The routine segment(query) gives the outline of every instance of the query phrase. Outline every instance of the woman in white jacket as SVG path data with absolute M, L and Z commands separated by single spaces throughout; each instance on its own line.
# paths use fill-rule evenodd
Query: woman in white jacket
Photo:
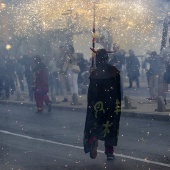
M 67 73 L 69 81 L 71 93 L 72 95 L 72 103 L 70 104 L 76 104 L 74 105 L 78 104 L 78 75 L 80 71 L 80 69 L 78 65 L 77 64 L 77 54 L 76 54 L 73 46 L 69 45 L 67 49 L 68 64 L 68 68 Z

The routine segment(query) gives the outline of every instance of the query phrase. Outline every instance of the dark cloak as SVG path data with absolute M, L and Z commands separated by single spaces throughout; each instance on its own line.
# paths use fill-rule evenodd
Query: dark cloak
M 120 73 L 115 67 L 108 64 L 102 64 L 99 66 L 91 73 L 90 78 L 90 82 L 88 90 L 87 107 L 87 112 L 85 124 L 84 135 L 84 150 L 87 154 L 90 150 L 89 142 L 88 142 L 91 137 L 95 137 L 100 140 L 105 141 L 106 141 L 108 145 L 113 146 L 117 146 L 119 130 L 119 124 L 121 112 L 121 103 L 120 80 Z

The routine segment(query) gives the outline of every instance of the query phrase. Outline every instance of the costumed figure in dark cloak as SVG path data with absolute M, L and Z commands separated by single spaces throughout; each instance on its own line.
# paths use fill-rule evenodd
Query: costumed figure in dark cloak
M 101 49 L 96 52 L 96 68 L 90 70 L 91 73 L 89 78 L 90 82 L 88 90 L 88 102 L 86 119 L 85 123 L 84 136 L 84 149 L 85 153 L 90 153 L 90 158 L 95 159 L 97 155 L 98 140 L 104 141 L 105 145 L 105 153 L 107 157 L 107 160 L 114 160 L 114 146 L 117 146 L 118 140 L 119 128 L 119 124 L 121 112 L 121 101 L 120 78 L 120 74 L 119 70 L 115 67 L 108 64 L 108 55 L 106 49 Z
M 37 109 L 37 113 L 43 111 L 43 101 L 48 107 L 48 112 L 52 111 L 51 110 L 51 102 L 48 95 L 46 94 L 49 92 L 48 79 L 48 72 L 46 66 L 42 62 L 40 56 L 36 56 L 34 57 L 35 67 L 33 71 L 34 75 L 34 76 L 33 84 L 34 96 L 36 103 Z

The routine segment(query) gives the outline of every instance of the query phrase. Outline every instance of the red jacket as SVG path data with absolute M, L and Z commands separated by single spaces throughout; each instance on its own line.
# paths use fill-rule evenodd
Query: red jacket
M 35 92 L 40 93 L 47 93 L 49 92 L 48 77 L 48 71 L 45 65 L 43 64 L 45 63 L 41 63 L 41 62 L 35 66 L 34 73 L 34 88 Z

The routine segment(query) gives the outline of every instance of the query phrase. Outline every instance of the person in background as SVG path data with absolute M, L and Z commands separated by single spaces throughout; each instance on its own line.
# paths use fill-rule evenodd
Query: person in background
M 124 66 L 126 61 L 125 54 L 126 54 L 125 50 L 119 48 L 121 47 L 117 44 L 115 42 L 113 45 L 113 53 L 114 54 L 110 55 L 109 64 L 110 64 L 114 66 L 120 71 L 121 79 L 121 100 L 123 100 L 123 90 L 124 86 L 123 75 L 123 66 Z
M 59 94 L 59 85 L 58 74 L 58 70 L 56 64 L 56 56 L 54 55 L 51 57 L 49 57 L 48 69 L 49 71 L 49 83 L 51 94 L 53 94 L 55 96 L 57 94 Z
M 165 70 L 163 74 L 163 85 L 161 95 L 163 96 L 165 104 L 167 104 L 166 96 L 168 92 L 168 86 L 170 83 L 170 37 L 169 39 L 169 46 L 166 47 L 166 49 L 165 47 L 161 53 L 161 60 L 165 67 Z
M 151 53 L 151 52 L 152 51 L 148 50 L 147 49 L 146 56 L 143 63 L 142 64 L 142 68 L 145 70 L 146 74 L 147 82 L 149 87 L 150 72 L 149 71 L 150 66 L 148 62 L 146 62 L 146 59 L 150 57 Z
M 60 46 L 59 49 L 60 52 L 58 58 L 56 65 L 57 65 L 58 72 L 60 85 L 60 89 L 62 94 L 64 98 L 62 101 L 63 102 L 68 102 L 68 78 L 67 74 L 68 66 L 68 60 L 66 56 L 66 50 L 64 46 Z
M 33 78 L 34 76 L 33 82 L 32 89 L 33 87 L 35 102 L 36 100 L 37 112 L 35 113 L 39 113 L 43 111 L 43 101 L 48 107 L 48 112 L 51 112 L 51 102 L 47 93 L 49 92 L 48 77 L 48 71 L 45 65 L 41 60 L 40 55 L 39 57 L 38 55 L 34 57 L 35 67 L 33 71 Z
M 80 86 L 82 94 L 87 94 L 89 82 L 89 78 L 90 74 L 89 72 L 90 62 L 87 60 L 85 60 L 84 65 L 84 69 L 82 69 L 80 75 L 82 80 L 82 84 L 81 82 Z M 80 68 L 81 70 L 81 67 Z
M 5 62 L 4 57 L 3 59 L 1 52 L 0 54 L 0 95 L 1 99 L 5 99 L 5 96 L 3 96 L 4 86 L 5 71 Z
M 88 90 L 88 96 L 87 100 L 88 104 L 84 131 L 84 153 L 90 153 L 90 158 L 95 159 L 97 155 L 98 140 L 104 141 L 105 149 L 105 153 L 108 160 L 114 160 L 114 146 L 117 146 L 118 140 L 119 123 L 120 119 L 121 111 L 121 101 L 120 78 L 120 74 L 119 70 L 115 67 L 108 64 L 108 55 L 106 49 L 101 49 L 96 51 L 96 68 L 90 68 L 90 82 Z
M 20 59 L 20 63 L 24 66 L 24 72 L 28 88 L 28 90 L 30 101 L 33 101 L 34 100 L 32 88 L 33 73 L 34 63 L 33 56 L 29 54 L 30 55 L 25 55 Z
M 69 81 L 70 87 L 72 98 L 72 103 L 70 104 L 77 105 L 78 103 L 78 75 L 80 71 L 80 67 L 77 64 L 78 61 L 76 60 L 78 59 L 77 54 L 76 54 L 73 46 L 71 45 L 70 44 L 67 48 L 67 57 L 69 62 L 68 67 L 67 73 Z
M 6 55 L 5 58 L 5 73 L 4 82 L 5 90 L 6 98 L 9 99 L 10 95 L 13 95 L 15 90 L 16 90 L 15 83 L 15 65 L 14 58 L 12 56 L 8 55 Z
M 156 51 L 154 51 L 150 53 L 150 57 L 146 58 L 145 61 L 145 62 L 149 63 L 150 67 L 148 71 L 147 70 L 149 77 L 149 90 L 150 98 L 149 96 L 148 100 L 157 100 L 158 94 L 158 82 L 159 76 L 158 78 L 159 72 L 159 67 L 160 61 L 159 63 L 159 58 Z
M 24 89 L 24 69 L 22 64 L 21 63 L 21 58 L 19 58 L 18 60 L 17 58 L 16 65 L 16 74 L 18 78 L 20 89 L 23 93 Z
M 136 82 L 136 86 L 139 87 L 139 80 L 140 72 L 139 74 L 140 64 L 138 59 L 135 55 L 135 53 L 131 48 L 129 51 L 129 56 L 126 60 L 126 65 L 127 63 L 126 67 L 127 71 L 127 75 L 129 78 L 129 88 L 132 88 L 133 82 L 134 81 Z
M 85 70 L 86 72 L 86 61 L 83 56 L 83 54 L 79 53 L 77 53 L 77 57 L 78 55 L 77 60 L 77 64 L 80 68 L 80 73 L 78 75 L 78 84 L 82 84 L 83 82 L 83 80 L 81 75 Z

